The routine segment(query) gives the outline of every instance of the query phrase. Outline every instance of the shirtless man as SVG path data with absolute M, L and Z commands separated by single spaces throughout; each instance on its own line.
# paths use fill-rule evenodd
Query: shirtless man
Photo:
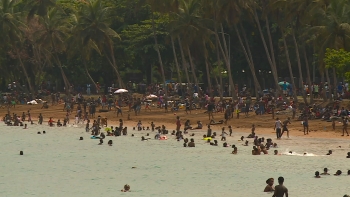
M 282 127 L 282 129 L 281 138 L 286 130 L 287 134 L 288 139 L 289 137 L 289 131 L 287 126 L 289 125 L 287 124 L 291 124 L 289 116 L 288 119 L 283 122 Z
M 282 184 L 284 183 L 284 179 L 283 177 L 279 177 L 278 180 L 279 185 L 276 185 L 275 188 L 274 195 L 271 197 L 288 197 L 288 189 Z

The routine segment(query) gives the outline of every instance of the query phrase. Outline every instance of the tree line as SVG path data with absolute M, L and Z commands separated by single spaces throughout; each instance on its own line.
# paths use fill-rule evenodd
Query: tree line
M 26 86 L 31 93 L 35 93 L 43 81 L 50 80 L 64 86 L 67 92 L 72 84 L 93 83 L 116 84 L 118 88 L 123 88 L 132 75 L 145 76 L 134 79 L 148 83 L 162 83 L 171 78 L 181 83 L 204 84 L 210 90 L 217 90 L 222 97 L 224 84 L 228 83 L 231 92 L 235 92 L 236 84 L 250 83 L 256 94 L 269 86 L 281 92 L 280 81 L 286 79 L 291 83 L 295 98 L 300 87 L 306 83 L 310 88 L 315 81 L 319 82 L 332 84 L 334 92 L 340 79 L 348 78 L 349 65 L 347 61 L 335 61 L 333 57 L 349 49 L 350 21 L 350 1 L 344 0 L 129 0 L 0 0 L 0 28 L 1 33 L 0 58 L 0 67 L 2 71 L 0 83 L 3 89 L 13 81 L 19 81 Z M 306 101 L 305 92 L 301 90 Z M 236 94 L 231 95 L 236 100 Z

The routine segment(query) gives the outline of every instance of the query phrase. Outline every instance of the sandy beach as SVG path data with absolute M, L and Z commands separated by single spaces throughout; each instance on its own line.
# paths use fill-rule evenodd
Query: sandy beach
M 350 145 L 347 139 L 308 138 L 293 136 L 289 139 L 277 140 L 279 153 L 287 154 L 289 150 L 295 152 L 294 155 L 267 155 L 251 156 L 252 138 L 247 148 L 238 138 L 246 133 L 234 128 L 233 137 L 228 137 L 227 141 L 229 145 L 235 144 L 238 148 L 238 155 L 231 155 L 232 148 L 224 148 L 219 140 L 219 147 L 211 146 L 201 139 L 201 131 L 194 136 L 196 148 L 185 148 L 169 134 L 167 141 L 152 140 L 141 142 L 141 136 L 146 136 L 146 132 L 153 138 L 155 132 L 146 131 L 130 131 L 128 136 L 116 137 L 106 137 L 104 145 L 98 146 L 98 140 L 90 139 L 90 134 L 84 131 L 83 125 L 73 126 L 62 128 L 32 125 L 27 130 L 20 127 L 9 127 L 1 124 L 0 129 L 2 136 L 0 140 L 1 155 L 2 161 L 0 171 L 0 196 L 51 196 L 55 197 L 68 196 L 82 197 L 105 196 L 232 196 L 242 197 L 249 196 L 273 196 L 262 192 L 265 186 L 265 179 L 272 177 L 276 179 L 280 176 L 285 177 L 285 184 L 288 188 L 290 196 L 327 197 L 342 196 L 350 191 L 349 181 L 350 177 L 345 174 L 349 168 L 346 153 L 350 151 Z M 324 176 L 320 179 L 313 178 L 315 170 L 322 172 L 324 167 L 329 168 L 332 175 L 338 169 L 344 171 L 342 176 Z M 124 184 L 129 184 L 132 192 L 124 193 L 120 192 Z M 106 144 L 110 138 L 115 143 L 111 147 Z M 270 137 L 274 139 L 274 134 L 264 134 L 265 139 Z M 334 153 L 330 156 L 324 156 L 330 149 Z M 18 151 L 24 151 L 24 155 L 20 156 Z M 312 156 L 301 156 L 305 152 Z M 45 130 L 46 134 L 36 134 Z M 84 141 L 79 141 L 79 137 L 83 137 Z M 132 132 L 136 137 L 131 137 Z

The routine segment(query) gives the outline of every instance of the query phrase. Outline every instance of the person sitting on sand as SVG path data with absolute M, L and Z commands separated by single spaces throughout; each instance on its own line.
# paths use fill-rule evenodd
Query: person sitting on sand
M 56 124 L 58 126 L 56 127 L 61 127 L 62 125 L 61 121 L 59 120 L 61 119 L 59 119 Z
M 319 171 L 316 171 L 315 174 L 315 178 L 321 178 Z
M 124 189 L 120 190 L 123 192 L 130 192 L 130 187 L 127 183 L 125 186 L 124 184 Z
M 256 136 L 255 131 L 255 125 L 254 124 L 252 125 L 251 134 L 249 134 L 247 138 L 255 138 L 255 134 Z
M 341 170 L 337 170 L 336 173 L 336 174 L 333 175 L 335 176 L 339 176 L 343 173 L 342 172 Z
M 202 129 L 203 125 L 201 121 L 197 121 L 197 127 L 190 129 L 193 130 L 198 129 Z
M 188 147 L 195 147 L 194 139 L 192 138 L 191 137 L 189 144 L 188 142 Z
M 324 172 L 320 174 L 323 175 L 331 175 L 328 173 L 328 169 L 326 168 L 324 168 Z
M 190 120 L 186 120 L 184 127 L 184 131 L 186 132 L 187 130 L 192 129 L 190 122 Z
M 274 185 L 274 179 L 272 178 L 270 178 L 266 180 L 266 182 L 267 186 L 265 187 L 264 192 L 273 192 L 275 189 L 273 185 Z
M 208 124 L 213 125 L 223 124 L 225 122 L 223 120 L 217 121 L 219 122 L 215 122 L 215 120 L 213 119 L 211 119 L 210 123 Z
M 53 124 L 54 120 L 53 122 L 52 117 L 50 117 L 48 123 L 50 127 L 51 127 L 55 126 Z

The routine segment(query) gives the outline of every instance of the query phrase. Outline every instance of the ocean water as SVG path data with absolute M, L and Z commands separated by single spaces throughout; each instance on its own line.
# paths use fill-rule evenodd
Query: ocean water
M 270 150 L 271 154 L 256 156 L 251 155 L 252 145 L 245 147 L 239 139 L 242 133 L 234 132 L 234 136 L 227 139 L 229 145 L 235 144 L 238 148 L 238 155 L 231 155 L 232 148 L 224 148 L 221 141 L 218 147 L 211 146 L 200 139 L 201 133 L 195 135 L 196 148 L 183 148 L 183 142 L 178 142 L 170 136 L 167 141 L 151 140 L 142 142 L 140 138 L 146 133 L 134 132 L 136 136 L 108 137 L 104 140 L 104 145 L 97 145 L 99 140 L 90 139 L 90 135 L 81 128 L 68 127 L 64 128 L 50 128 L 46 126 L 34 126 L 25 130 L 18 127 L 8 127 L 0 124 L 1 135 L 0 140 L 0 196 L 9 197 L 25 197 L 29 196 L 46 197 L 88 197 L 141 196 L 180 197 L 192 196 L 211 197 L 232 196 L 236 197 L 259 196 L 272 196 L 272 194 L 262 192 L 266 186 L 265 181 L 270 177 L 275 178 L 275 184 L 279 176 L 283 176 L 290 196 L 304 197 L 341 197 L 345 194 L 350 194 L 350 177 L 346 174 L 350 167 L 350 159 L 346 159 L 346 153 L 350 151 L 350 138 L 338 139 L 309 139 L 293 137 L 277 141 L 279 152 L 287 155 L 272 155 L 274 149 Z M 343 176 L 323 176 L 319 179 L 314 179 L 314 171 L 322 171 L 326 166 L 329 170 L 330 174 L 334 174 L 337 170 L 342 170 Z M 128 183 L 131 187 L 131 192 L 123 193 L 119 191 Z M 38 135 L 36 132 L 46 130 L 47 134 Z M 324 156 L 330 149 L 334 153 L 330 156 Z M 109 139 L 113 140 L 113 146 L 106 145 Z M 20 156 L 18 151 L 24 151 L 24 155 Z M 79 141 L 80 136 L 84 137 L 84 141 Z M 293 155 L 289 155 L 287 151 L 293 151 Z M 150 132 L 151 138 L 155 134 Z M 264 138 L 274 137 L 271 135 Z M 304 152 L 308 153 L 305 157 Z

